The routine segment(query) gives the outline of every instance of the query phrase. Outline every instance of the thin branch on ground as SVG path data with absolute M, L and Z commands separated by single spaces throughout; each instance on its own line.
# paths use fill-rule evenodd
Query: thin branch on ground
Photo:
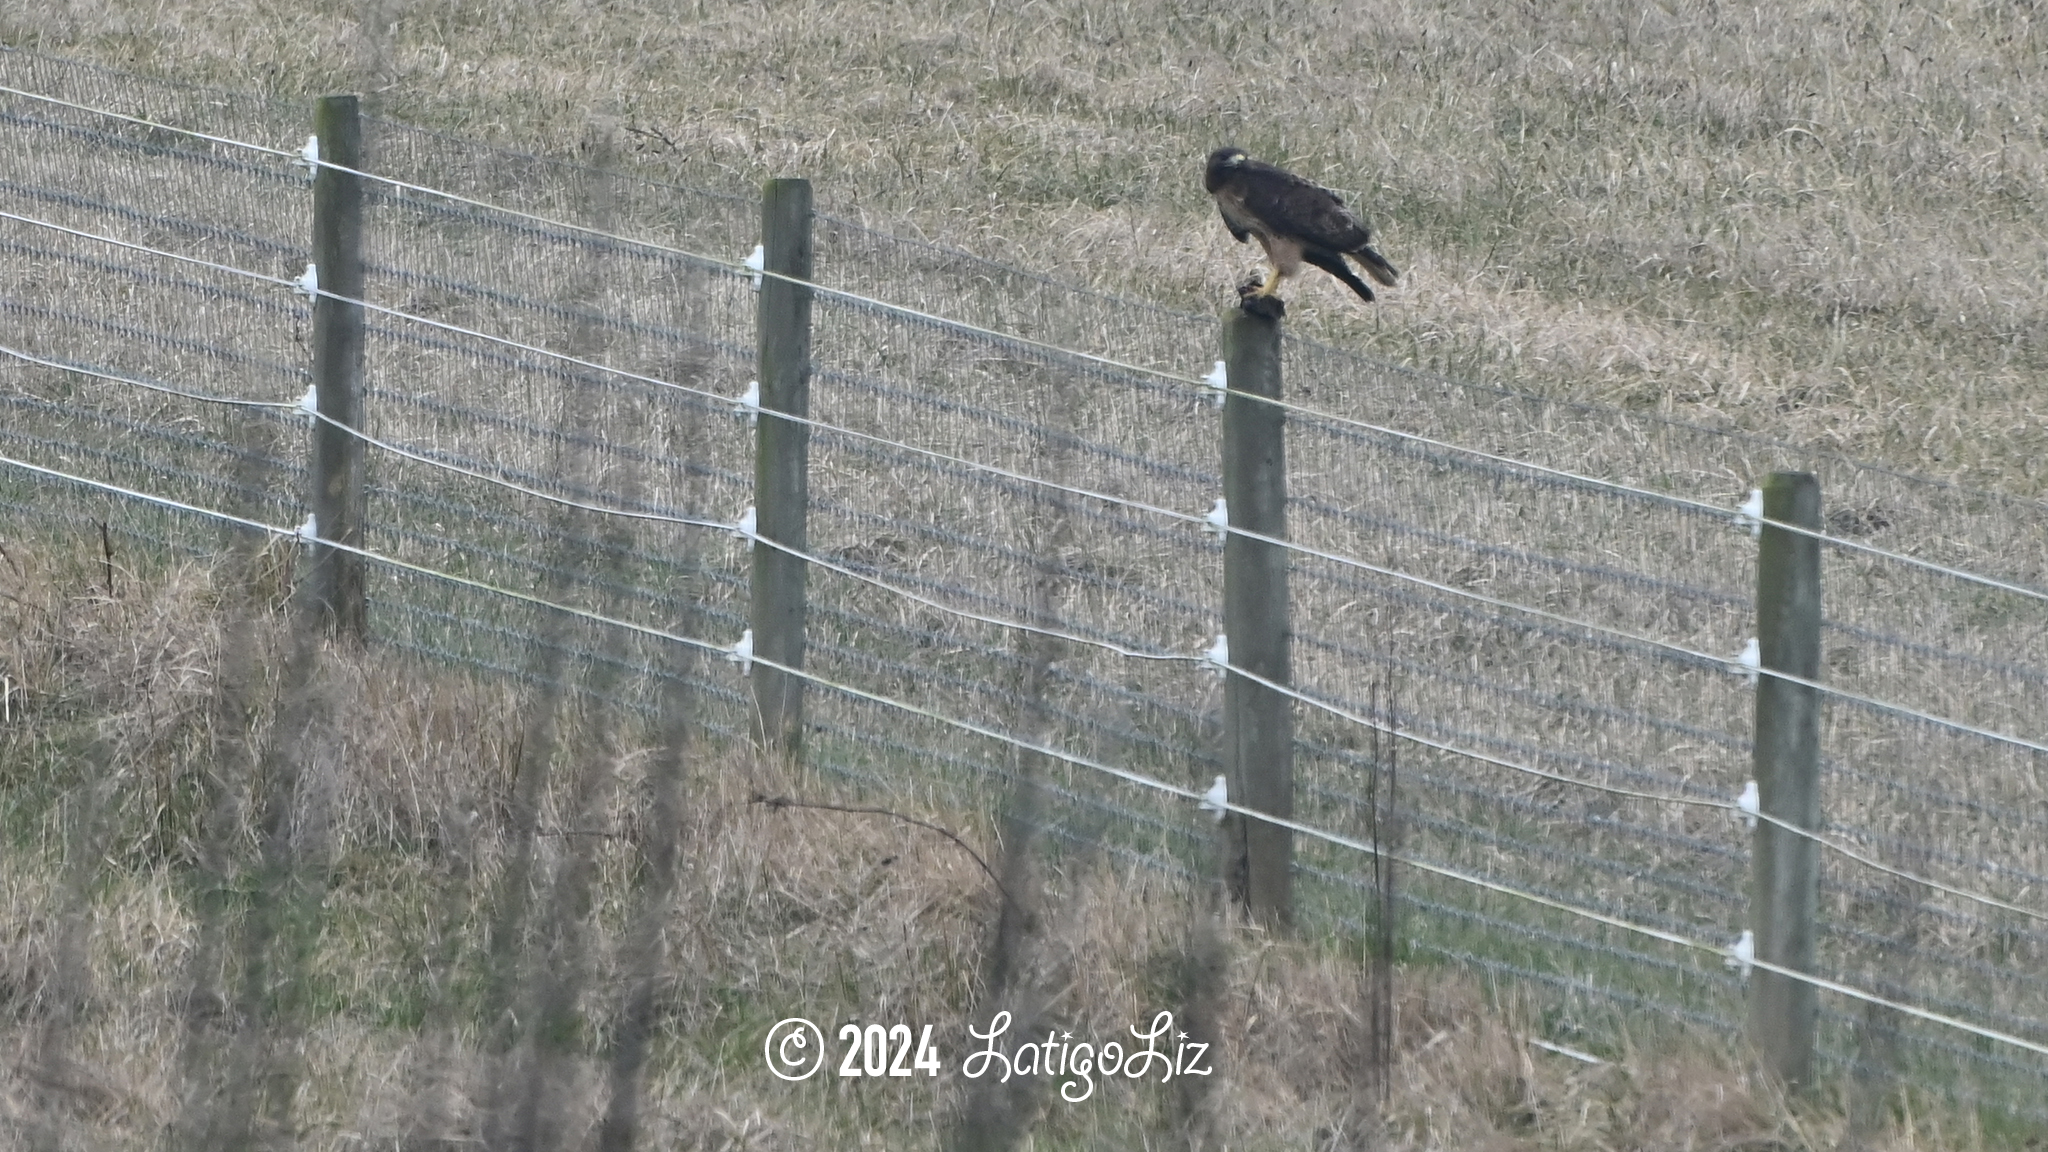
M 800 808 L 855 814 L 868 814 L 885 816 L 934 831 L 950 840 L 973 858 L 995 886 L 1005 902 L 1014 905 L 1014 899 L 982 855 L 957 834 L 939 825 L 889 809 L 875 806 L 851 806 L 801 800 L 785 796 L 770 797 L 756 791 L 750 797 L 750 803 L 763 805 L 772 810 Z

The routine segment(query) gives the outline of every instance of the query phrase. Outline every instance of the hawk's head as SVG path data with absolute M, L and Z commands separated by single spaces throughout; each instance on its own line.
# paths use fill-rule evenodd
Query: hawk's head
M 1205 189 L 1214 194 L 1234 169 L 1241 169 L 1250 163 L 1249 157 L 1242 151 L 1233 147 L 1223 147 L 1212 152 L 1207 159 L 1204 181 Z

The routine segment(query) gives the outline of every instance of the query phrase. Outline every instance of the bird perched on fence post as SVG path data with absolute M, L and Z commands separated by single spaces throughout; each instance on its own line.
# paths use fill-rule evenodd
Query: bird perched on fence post
M 1298 274 L 1304 262 L 1323 269 L 1347 284 L 1365 301 L 1374 301 L 1374 291 L 1349 268 L 1346 257 L 1356 261 L 1374 281 L 1392 287 L 1399 272 L 1370 246 L 1371 231 L 1338 194 L 1273 165 L 1254 160 L 1238 148 L 1226 147 L 1212 151 L 1207 160 L 1203 185 L 1214 197 L 1226 225 L 1237 242 L 1256 236 L 1272 265 L 1272 273 L 1258 289 L 1240 289 L 1247 303 L 1273 297 L 1284 278 Z

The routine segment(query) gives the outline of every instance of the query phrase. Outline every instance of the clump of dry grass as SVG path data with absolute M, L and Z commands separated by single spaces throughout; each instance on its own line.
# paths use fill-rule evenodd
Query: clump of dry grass
M 51 1148 L 151 1147 L 165 1131 L 192 1138 L 221 1107 L 236 1045 L 254 1044 L 291 1077 L 291 1108 L 273 1117 L 265 1142 L 308 1149 L 472 1141 L 489 1132 L 508 1055 L 495 1049 L 479 986 L 512 826 L 506 801 L 530 709 L 550 702 L 376 653 L 324 650 L 318 680 L 335 749 L 308 761 L 293 824 L 322 895 L 289 1015 L 247 1016 L 243 940 L 258 906 L 215 907 L 194 881 L 225 865 L 230 888 L 255 896 L 262 797 L 219 750 L 245 738 L 261 748 L 277 720 L 288 620 L 279 608 L 226 595 L 238 566 L 183 564 L 124 574 L 110 597 L 57 545 L 9 540 L 5 666 L 34 690 L 4 732 L 8 850 L 0 856 L 0 1121 Z M 831 797 L 831 784 L 733 749 L 693 745 L 682 784 L 677 891 L 665 912 L 641 1118 L 643 1147 L 938 1147 L 957 1116 L 969 1025 L 986 1027 L 981 953 L 1000 898 L 970 852 L 926 828 L 880 816 L 759 805 L 760 794 Z M 1532 1048 L 1534 1009 L 1454 971 L 1410 965 L 1397 978 L 1394 1080 L 1381 1111 L 1362 1058 L 1366 987 L 1357 943 L 1284 939 L 1229 923 L 1212 998 L 1216 1077 L 1190 1098 L 1163 1084 L 1101 1080 L 1088 1101 L 1070 1105 L 1039 1085 L 1032 1147 L 1165 1147 L 1194 1130 L 1218 1148 L 1832 1148 L 1843 1123 L 1821 1103 L 1782 1101 L 1721 1041 L 1645 1023 L 1614 1062 L 1593 1067 Z M 650 831 L 644 799 L 658 753 L 655 734 L 594 713 L 564 717 L 561 766 L 594 753 L 613 799 L 594 814 L 574 807 L 575 773 L 555 774 L 539 819 L 535 907 L 579 858 L 591 874 L 591 899 L 573 919 L 586 958 L 572 991 L 574 1027 L 541 1077 L 558 1139 L 582 1147 L 604 1118 Z M 1191 935 L 1211 904 L 1207 887 L 1071 850 L 1042 860 L 1022 897 L 1039 909 L 1030 979 L 1045 993 L 1044 1024 L 1096 1042 L 1119 1037 L 1163 1008 L 1189 1019 Z M 937 1079 L 776 1081 L 760 1063 L 769 1024 L 791 1014 L 839 1022 L 933 1024 L 947 1072 Z M 157 778 L 174 792 L 199 776 L 235 797 L 226 806 L 136 804 L 113 794 Z M 106 843 L 182 847 L 91 856 L 80 883 L 77 823 L 98 796 Z M 993 858 L 990 813 L 902 805 L 952 830 Z M 255 646 L 243 686 L 255 712 L 238 719 L 209 686 L 231 677 L 232 635 Z M 1867 1147 L 1970 1147 L 1922 1122 L 1882 1133 Z M 520 986 L 546 980 L 544 939 L 534 935 L 521 955 Z

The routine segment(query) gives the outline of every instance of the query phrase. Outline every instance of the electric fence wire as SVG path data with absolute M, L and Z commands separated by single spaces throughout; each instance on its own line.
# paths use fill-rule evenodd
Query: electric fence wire
M 406 458 L 577 509 L 614 516 L 734 532 L 755 545 L 763 545 L 932 608 L 978 622 L 1104 649 L 1127 658 L 1202 663 L 1206 656 L 1145 651 L 1063 630 L 977 613 L 927 597 L 828 559 L 759 535 L 748 526 L 654 512 L 639 512 L 574 500 L 413 452 L 370 436 L 305 405 L 307 414 L 371 445 Z M 1307 705 L 1359 725 L 1436 750 L 1553 781 L 1640 800 L 1738 811 L 1735 802 L 1646 792 L 1591 781 L 1522 764 L 1370 720 L 1353 711 L 1226 663 L 1224 668 Z M 1759 810 L 1747 815 L 1813 841 L 1865 866 L 1953 895 L 2033 918 L 2048 920 L 2048 914 L 1898 869 L 1821 834 Z M 238 401 L 144 383 L 131 378 L 73 366 L 0 346 L 0 352 L 37 364 L 204 401 L 276 408 L 302 406 L 285 402 Z M 1296 550 L 1388 575 L 1410 579 L 1447 593 L 1461 590 L 1298 544 Z M 1617 631 L 1469 591 L 1464 594 L 1493 605 L 1528 612 L 1579 627 Z M 1713 658 L 1652 638 L 1624 634 L 1639 642 L 1674 649 L 1705 659 Z M 1242 535 L 1280 546 L 1287 542 L 1260 533 L 1231 528 Z M 1765 673 L 1817 688 L 1817 683 L 1772 670 Z M 1892 710 L 1905 710 L 1835 690 L 1836 694 Z
M 1556 773 L 1550 773 L 1550 779 L 1573 779 L 1573 777 L 1561 777 L 1561 775 L 1556 775 Z M 1636 795 L 1651 795 L 1651 793 L 1640 793 L 1640 791 L 1631 791 Z M 1497 760 L 1497 763 L 1505 763 L 1505 760 Z M 1724 808 L 1730 808 L 1725 804 L 1719 804 Z M 977 617 L 977 619 L 987 619 L 987 617 Z M 1624 791 L 1628 791 L 1628 789 L 1624 789 Z M 1907 875 L 1911 875 L 1911 873 L 1907 873 Z
M 310 381 L 310 371 L 303 366 L 278 362 L 198 339 L 178 336 L 139 326 L 8 299 L 0 299 L 0 312 L 29 319 L 79 327 L 106 336 L 153 346 L 174 354 L 187 354 L 285 379 Z
M 960 618 L 1102 649 L 1124 658 L 1173 662 L 1199 662 L 1201 657 L 1191 654 L 1142 650 L 1102 638 L 985 614 L 949 604 L 818 554 L 796 548 L 754 532 L 744 521 L 729 523 L 660 512 L 623 509 L 568 498 L 426 454 L 412 451 L 366 434 L 313 409 L 309 415 L 375 447 L 409 459 L 561 505 L 595 513 L 716 530 L 744 538 L 750 547 L 764 546 L 911 601 Z M 87 374 L 119 382 L 133 382 L 120 377 L 74 368 Z M 218 399 L 179 391 L 181 396 L 201 400 Z M 55 361 L 36 361 L 55 367 L 71 368 Z M 0 352 L 12 351 L 0 345 Z
M 1554 621 L 1564 626 L 1609 635 L 1740 674 L 1766 674 L 1865 707 L 2048 755 L 2048 744 L 1978 726 L 1857 693 L 1777 669 L 1748 668 L 1731 659 L 1612 626 L 1598 624 L 1465 589 L 1337 553 L 1226 524 L 1221 530 L 1288 550 L 1379 575 L 1414 583 L 1443 593 Z M 601 363 L 352 298 L 313 286 L 310 293 L 401 319 L 653 385 L 713 399 L 730 400 L 715 393 L 608 366 Z M 1192 523 L 1208 524 L 1207 518 L 1047 480 L 840 427 L 826 426 L 837 432 L 1092 499 L 1102 500 Z M 303 291 L 306 284 L 1 211 L 0 216 L 78 236 Z M 785 413 L 770 413 L 775 418 L 816 427 L 823 423 Z
M 1184 800 L 1209 803 L 1216 809 L 1285 829 L 1342 848 L 1388 857 L 1407 867 L 1682 948 L 1719 956 L 1729 956 L 1729 949 L 1699 941 L 1680 933 L 1637 923 L 1457 869 L 1393 852 L 1360 840 L 1224 800 L 1214 802 L 1201 792 L 1006 733 L 973 721 L 959 719 L 757 656 L 750 661 L 838 694 L 890 708 Z M 615 618 L 415 564 L 336 541 L 315 540 L 320 545 L 404 571 L 610 627 L 619 628 L 714 655 L 737 658 L 738 654 L 724 645 Z M 1752 968 L 2046 1057 L 2047 1045 L 1751 956 L 1744 962 Z M 297 531 L 2 456 L 0 462 L 22 471 L 283 538 L 300 537 Z
M 1532 471 L 1591 488 L 1604 489 L 1650 501 L 1734 519 L 1737 523 L 1766 525 L 1848 549 L 2048 603 L 2048 592 L 1901 553 L 1792 523 L 1727 510 L 1722 505 L 1576 473 L 1317 409 L 1298 403 L 1214 385 L 1200 379 L 990 329 L 769 270 L 756 270 L 747 264 L 532 213 L 333 163 L 308 150 L 295 158 L 311 167 L 327 168 L 394 187 L 509 216 L 563 232 L 576 232 L 619 244 L 659 251 L 738 275 L 771 277 L 830 297 L 994 341 L 1023 346 L 1119 372 L 1147 375 L 1208 392 L 1272 405 L 1302 418 L 1335 424 L 1487 460 L 1506 467 Z M 288 151 L 174 127 L 107 110 L 0 85 L 0 92 L 37 100 L 224 145 L 244 148 L 293 159 Z
M 1974 725 L 1853 692 L 1777 669 L 1744 667 L 1734 660 L 1609 625 L 1598 624 L 1480 593 L 1322 549 L 1227 524 L 1222 530 L 1288 550 L 1386 577 L 1407 581 L 1443 593 L 1557 622 L 1565 626 L 1613 636 L 1737 673 L 1769 675 L 1852 703 L 2047 755 L 2048 744 Z M 312 285 L 310 293 L 386 315 L 644 383 L 716 400 L 730 400 L 708 391 L 609 366 L 594 361 L 348 297 Z M 1047 480 L 840 427 L 826 426 L 837 432 L 1076 495 L 1110 502 L 1191 523 L 1208 524 L 1205 517 Z M 289 280 L 1 211 L 0 216 L 78 236 L 303 291 L 309 286 Z M 823 423 L 785 413 L 770 413 L 775 418 L 815 427 Z
M 112 373 L 75 362 L 55 360 L 1 344 L 0 353 L 31 364 L 206 403 L 278 410 L 302 409 L 303 401 L 270 401 L 218 396 L 194 392 L 137 377 Z M 403 455 L 405 450 L 385 445 L 378 445 Z
M 1702 806 L 1733 810 L 1735 806 L 1726 802 L 1667 796 L 1635 790 L 1618 788 L 1526 766 L 1423 736 L 1410 729 L 1397 729 L 1390 725 L 1383 728 L 1392 735 L 1459 756 L 1464 756 L 1558 782 L 1574 784 L 1595 790 L 1655 801 L 1698 804 Z M 909 666 L 878 660 L 856 650 L 846 649 L 840 655 L 861 658 L 861 662 L 897 672 L 905 671 Z M 1356 716 L 1340 708 L 1296 694 L 1299 699 L 1347 719 L 1358 720 Z M 613 590 L 646 598 L 653 595 L 650 590 L 617 588 Z M 455 547 L 455 541 L 440 538 L 422 537 L 443 547 Z M 1813 837 L 1831 848 L 1841 851 L 1853 858 L 1856 854 L 1831 843 L 1821 837 Z M 1910 879 L 1919 878 L 1873 862 L 1873 866 L 1885 871 L 1890 871 Z M 514 559 L 509 554 L 493 553 L 501 562 Z M 815 561 L 820 559 L 790 550 L 791 554 Z M 416 537 L 421 534 L 401 530 L 400 535 L 409 538 Z M 1937 882 L 1928 881 L 1932 886 L 1964 894 L 1958 890 L 1948 889 Z M 924 597 L 913 597 L 923 603 L 933 603 Z M 1812 835 L 1794 827 L 1792 830 L 1803 835 Z M 975 619 L 989 621 L 987 617 L 971 615 Z M 712 524 L 707 526 L 724 528 L 729 526 Z M 965 687 L 964 681 L 954 687 Z M 890 586 L 881 584 L 886 590 Z M 1341 793 L 1331 794 L 1342 797 Z
M 370 305 L 364 301 L 354 301 L 354 299 L 346 299 L 346 297 L 334 297 L 334 299 L 345 299 L 350 303 L 357 303 L 366 307 L 371 307 L 371 310 L 380 310 L 398 318 L 407 318 L 423 324 L 433 324 L 451 332 L 457 332 L 457 334 L 465 334 L 486 340 L 500 340 L 500 338 L 494 338 L 494 336 L 490 336 L 455 326 L 447 326 L 438 322 L 433 322 L 424 318 L 419 318 L 398 310 L 385 310 L 377 305 Z M 607 371 L 616 375 L 625 375 L 639 379 L 644 379 L 649 383 L 657 383 L 657 385 L 666 385 L 666 387 L 679 387 L 685 391 L 718 403 L 721 400 L 728 400 L 717 394 L 712 394 L 704 389 L 691 389 L 685 385 L 675 385 L 669 381 L 658 381 L 652 377 L 638 377 L 636 373 L 624 373 L 619 369 L 611 369 L 595 363 L 586 363 L 586 367 L 591 367 L 597 371 Z M 879 437 L 870 437 L 870 439 L 876 439 L 881 443 L 888 443 L 894 447 L 898 447 L 907 451 L 921 451 L 927 455 L 935 455 L 940 459 L 949 459 L 953 463 L 957 463 L 966 467 L 980 467 L 986 470 L 989 465 L 984 465 L 978 461 L 966 461 L 957 457 L 947 457 L 942 453 L 930 453 L 930 449 L 916 449 L 910 445 L 902 445 L 896 441 L 887 441 L 887 439 L 879 439 Z M 865 437 L 861 433 L 857 433 L 849 428 L 839 428 L 811 420 L 806 420 L 790 414 L 777 414 L 782 418 L 786 418 L 786 420 L 795 420 L 795 422 L 808 422 L 812 426 L 816 426 L 825 430 L 834 430 L 841 435 L 854 435 L 854 437 Z M 1072 494 L 1077 494 L 1077 496 L 1089 496 L 1098 500 L 1118 500 L 1118 498 L 1090 490 L 1079 490 L 1079 488 L 1063 488 Z M 1703 510 L 1708 510 L 1721 517 L 1725 517 L 1730 513 L 1715 504 L 1704 504 L 1704 502 L 1694 502 L 1694 504 Z M 1165 512 L 1165 515 L 1176 515 L 1176 512 L 1172 512 L 1163 508 L 1157 508 L 1136 502 L 1128 502 L 1128 500 L 1124 500 L 1125 506 L 1136 506 L 1152 512 Z M 511 340 L 505 343 L 516 348 L 522 348 L 522 351 L 534 351 L 543 355 L 557 355 L 557 353 L 547 353 L 531 346 L 527 346 L 515 340 Z M 1045 482 L 1036 478 L 1026 478 L 1026 476 L 1018 476 L 1018 474 L 1009 474 L 1020 480 L 1024 480 L 1024 482 L 1032 482 L 1032 484 L 1048 484 L 1054 488 L 1061 488 L 1052 482 Z M 164 252 L 164 250 L 152 250 L 152 248 L 140 248 L 146 252 L 151 252 L 160 256 L 170 256 L 170 258 L 181 258 L 173 252 Z M 275 277 L 263 277 L 258 273 L 249 273 L 260 279 L 267 279 L 272 283 L 286 283 Z M 211 264 L 211 262 L 202 262 L 216 269 L 222 269 L 218 264 Z M 1566 478 L 1575 478 L 1575 474 L 1560 474 Z M 1823 539 L 1835 539 L 1835 537 L 1828 537 L 1822 532 Z M 102 238 L 102 240 L 110 240 L 119 244 L 119 240 L 111 240 L 111 238 Z M 29 217 L 16 217 L 16 219 L 29 219 Z M 297 287 L 297 283 L 291 283 L 290 287 Z M 1283 406 L 1289 406 L 1284 402 L 1277 402 Z M 1185 514 L 1179 516 L 1183 519 L 1188 519 Z M 61 225 L 53 225 L 53 228 L 61 228 Z M 66 230 L 66 232 L 73 232 L 77 234 L 76 230 Z M 80 236 L 92 236 L 92 234 L 80 234 Z M 322 295 L 330 295 L 332 298 L 332 293 L 322 293 Z M 10 215 L 10 213 L 0 213 L 0 215 Z M 1497 457 L 1497 459 L 1507 459 L 1507 457 Z M 1855 543 L 1855 541 L 1845 541 L 1845 543 Z M 1674 495 L 1672 500 L 1677 500 Z

